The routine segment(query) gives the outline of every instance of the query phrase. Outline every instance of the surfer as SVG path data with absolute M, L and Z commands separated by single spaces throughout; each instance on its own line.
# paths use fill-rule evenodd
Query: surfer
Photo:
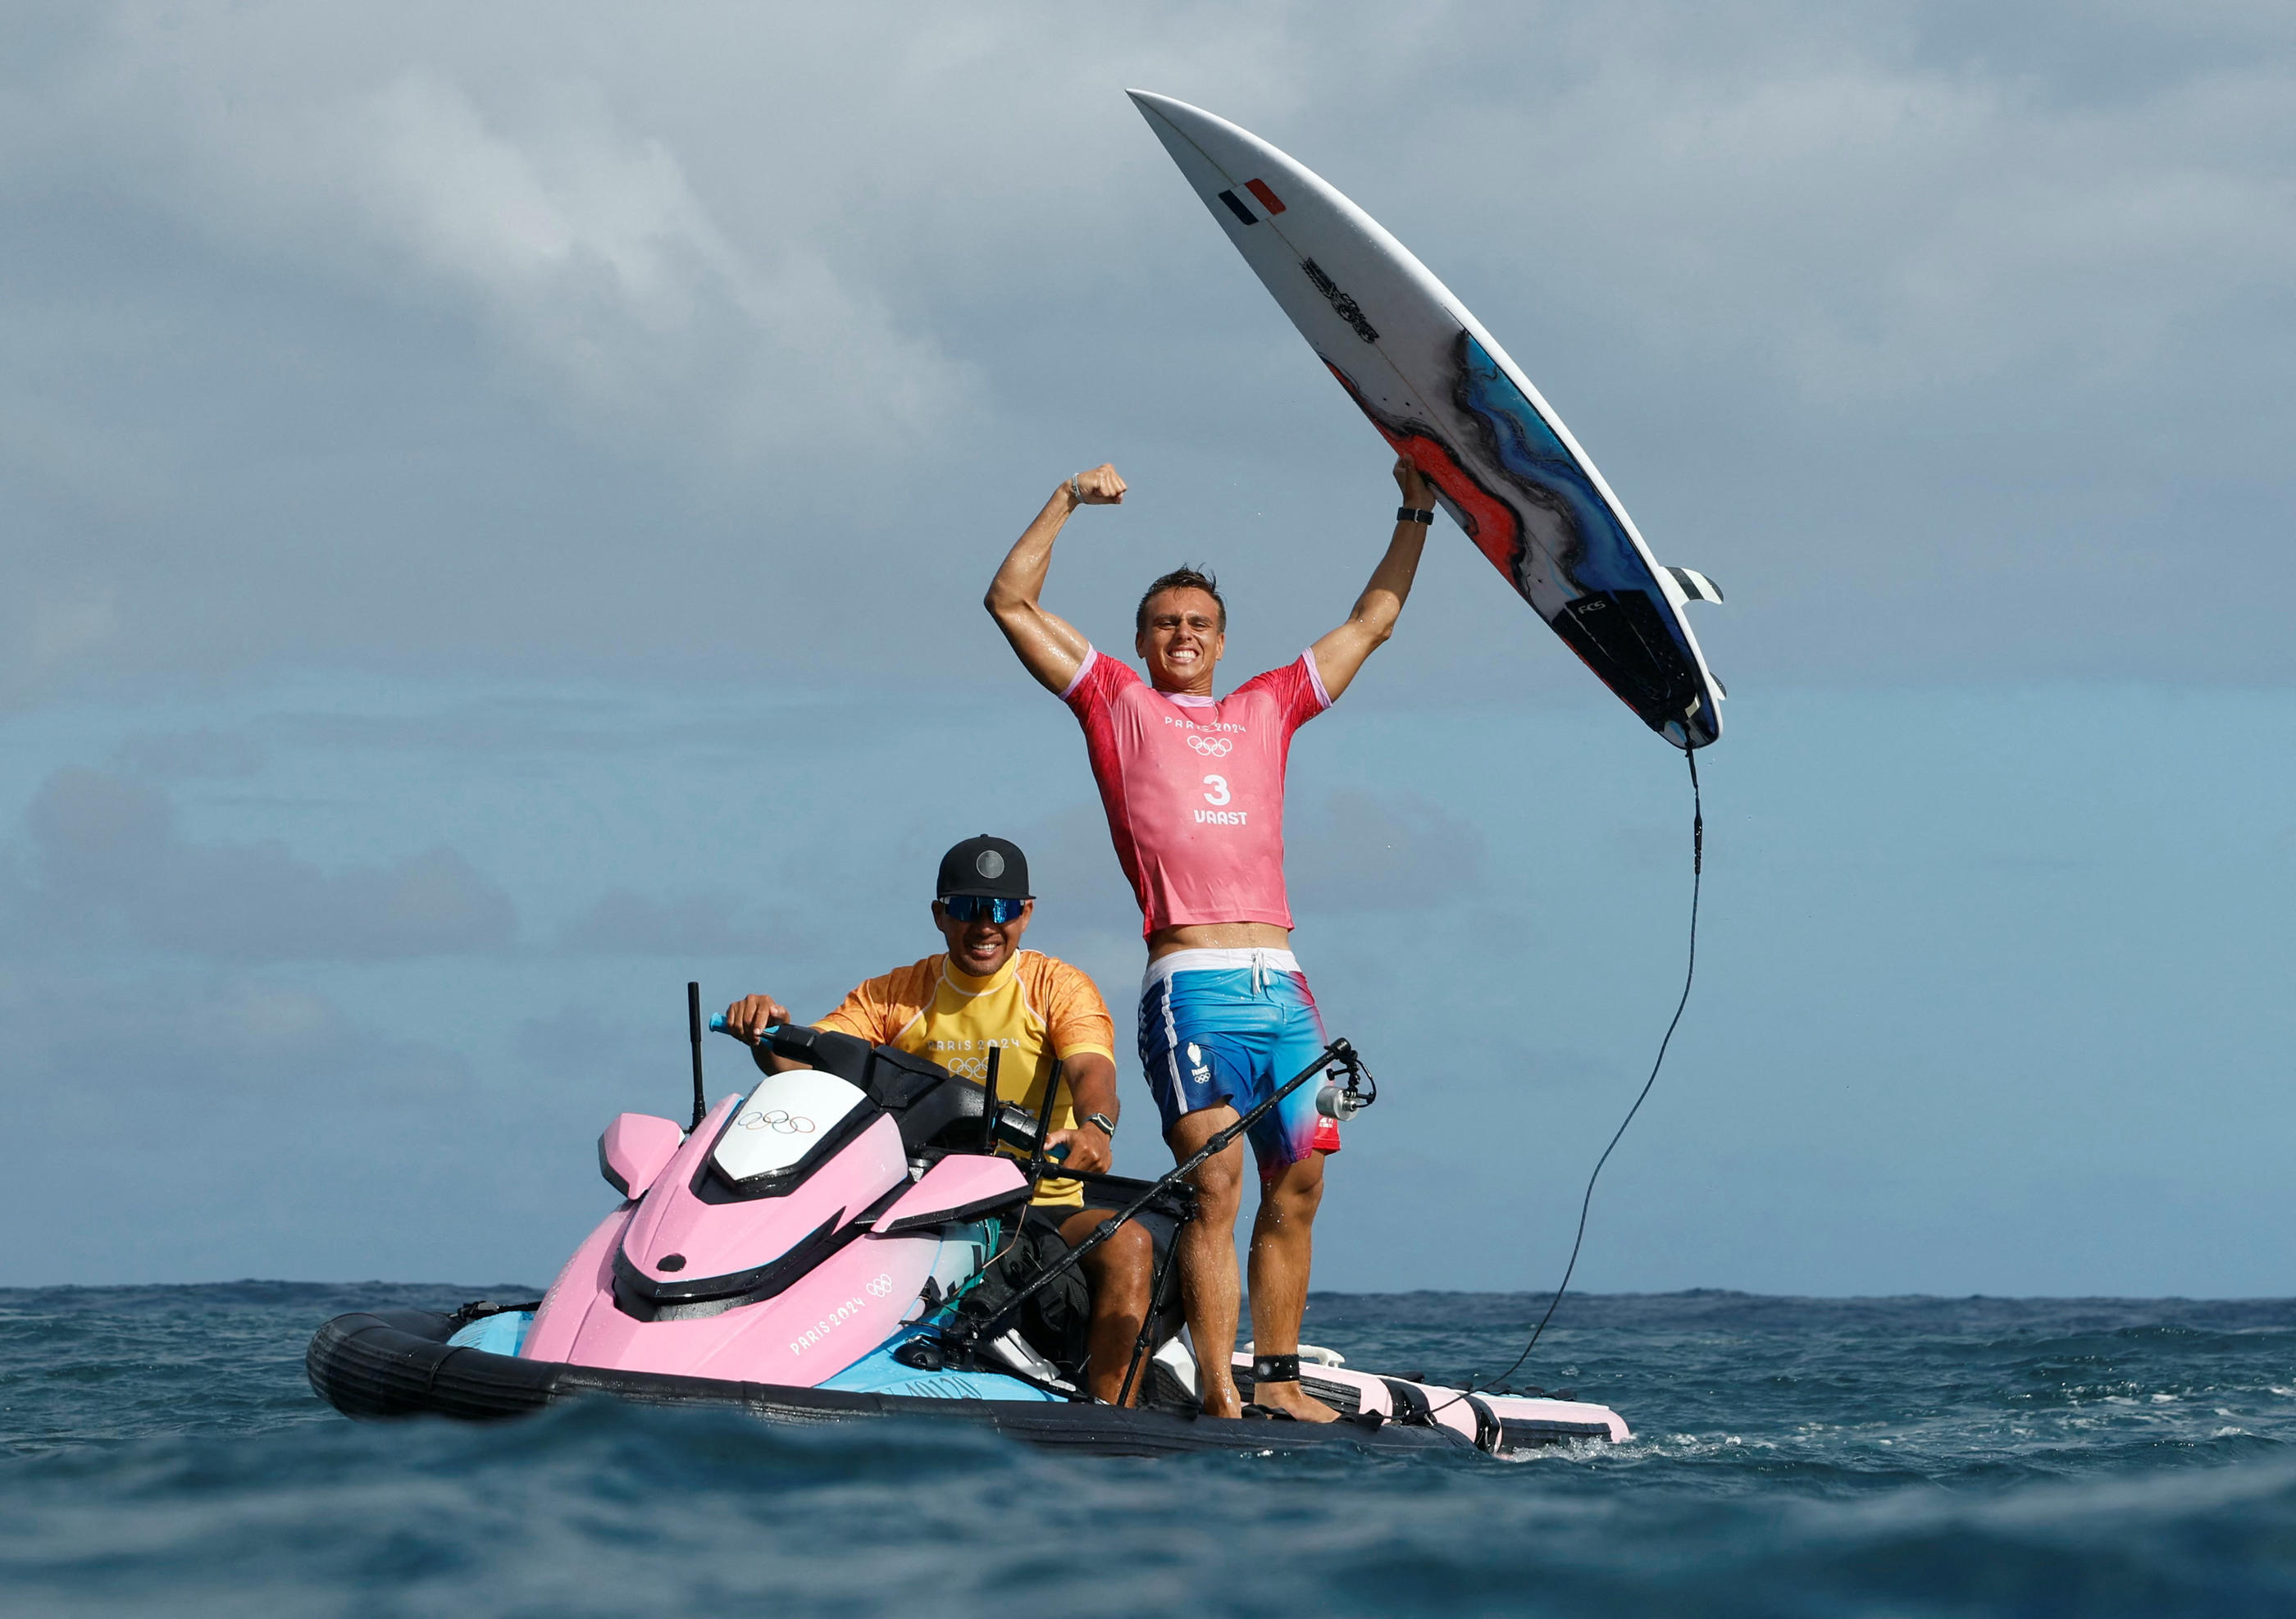
M 1149 685 L 1040 604 L 1055 538 L 1077 506 L 1120 504 L 1128 485 L 1109 464 L 1074 475 L 1056 489 L 999 567 L 985 602 L 1027 670 L 1078 715 L 1119 859 L 1143 912 L 1149 961 L 1140 1005 L 1138 1051 L 1175 1159 L 1184 1159 L 1308 1064 L 1326 1043 L 1313 997 L 1292 950 L 1281 842 L 1284 775 L 1292 734 L 1332 703 L 1391 630 L 1410 590 L 1431 518 L 1431 487 L 1406 458 L 1392 469 L 1404 500 L 1388 548 L 1347 619 L 1287 666 L 1258 675 L 1219 701 L 1211 695 L 1227 614 L 1213 576 L 1184 566 L 1152 581 L 1136 609 L 1135 652 L 1149 670 Z M 1337 1126 L 1315 1112 L 1313 1083 L 1300 1088 L 1250 1132 L 1262 1188 L 1250 1251 L 1254 1404 L 1316 1421 L 1337 1416 L 1300 1387 L 1298 1348 L 1326 1155 L 1340 1146 Z M 1241 1201 L 1242 1147 L 1233 1144 L 1196 1175 L 1201 1212 L 1178 1236 L 1184 1306 L 1197 1355 L 1202 1409 L 1218 1417 L 1242 1412 L 1231 1367 L 1240 1304 L 1234 1231 Z
M 1065 1146 L 1064 1165 L 1091 1174 L 1108 1171 L 1119 1113 L 1112 1022 L 1094 982 L 1078 967 L 1019 945 L 1034 911 L 1026 858 L 1011 842 L 983 834 L 951 847 L 940 863 L 931 915 L 947 949 L 860 984 L 815 1026 L 924 1056 L 956 1075 L 985 1081 L 988 1051 L 998 1048 L 998 1097 L 1037 1114 L 1057 1070 L 1061 1093 L 1045 1143 L 1048 1152 Z M 1153 1259 L 1150 1232 L 1132 1222 L 1082 1261 L 1090 1303 L 1054 1288 L 1032 1301 L 1023 1335 L 1047 1347 L 1082 1344 L 1087 1389 L 1097 1400 L 1115 1403 L 1145 1312 Z M 1012 1245 L 999 1259 L 1019 1277 L 1044 1268 L 1065 1248 L 1078 1245 L 1117 1211 L 1086 1207 L 1082 1184 L 1072 1178 L 1042 1180 Z M 770 1073 L 802 1065 L 759 1043 L 767 1028 L 792 1020 L 788 1009 L 768 994 L 735 1000 L 725 1012 L 728 1030 L 750 1042 L 758 1066 Z

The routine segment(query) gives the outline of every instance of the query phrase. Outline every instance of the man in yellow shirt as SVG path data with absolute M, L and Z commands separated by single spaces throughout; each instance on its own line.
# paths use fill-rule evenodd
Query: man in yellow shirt
M 960 1077 L 985 1081 L 989 1050 L 998 1050 L 997 1097 L 1038 1113 L 1057 1067 L 1060 1081 L 1046 1150 L 1066 1146 L 1065 1165 L 1088 1172 L 1105 1172 L 1119 1112 L 1111 1019 L 1092 979 L 1070 965 L 1019 946 L 1034 910 L 1025 857 L 1015 844 L 984 834 L 954 846 L 942 859 L 931 915 L 948 949 L 857 986 L 817 1026 L 923 1056 Z M 1117 1400 L 1147 1305 L 1153 1260 L 1151 1235 L 1135 1221 L 1085 1258 L 1081 1267 L 1091 1293 L 1086 1385 L 1095 1399 Z M 1014 1242 L 1041 1245 L 1054 1237 L 1074 1248 L 1115 1212 L 1087 1205 L 1079 1180 L 1052 1178 L 1041 1182 Z M 771 1072 L 794 1064 L 757 1043 L 769 1026 L 792 1021 L 789 1010 L 769 995 L 757 994 L 727 1007 L 728 1030 L 750 1040 L 759 1065 Z

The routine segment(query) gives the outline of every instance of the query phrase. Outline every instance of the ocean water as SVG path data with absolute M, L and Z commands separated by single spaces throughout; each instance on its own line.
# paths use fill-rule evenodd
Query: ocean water
M 341 1286 L 256 1283 L 209 1286 L 0 1291 L 0 1614 L 648 1615 L 652 1614 L 1212 1615 L 2296 1615 L 2296 1301 L 1801 1300 L 1724 1294 L 1573 1297 L 1519 1379 L 1615 1405 L 1638 1436 L 1510 1462 L 1473 1456 L 1222 1456 L 1148 1461 L 1046 1455 L 953 1424 L 774 1428 L 739 1416 L 584 1404 L 507 1426 L 353 1425 L 318 1403 L 303 1381 L 302 1350 L 316 1323 L 348 1308 L 534 1295 L 516 1286 Z M 1315 1296 L 1308 1335 L 1368 1367 L 1452 1377 L 1505 1360 L 1536 1299 L 1426 1294 Z

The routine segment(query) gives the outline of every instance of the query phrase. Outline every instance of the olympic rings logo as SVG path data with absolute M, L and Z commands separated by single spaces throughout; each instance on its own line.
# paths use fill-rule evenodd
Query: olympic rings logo
M 1187 737 L 1188 744 L 1201 755 L 1210 757 L 1224 757 L 1230 753 L 1234 745 L 1233 739 L 1226 736 L 1208 737 L 1192 735 Z
M 750 1110 L 737 1120 L 739 1126 L 751 1130 L 768 1129 L 778 1134 L 790 1135 L 803 1135 L 814 1133 L 816 1129 L 816 1122 L 808 1117 L 791 1114 L 780 1108 L 768 1111 Z
M 893 1291 L 893 1284 L 889 1275 L 882 1274 L 865 1284 L 865 1291 L 873 1296 L 882 1299 Z

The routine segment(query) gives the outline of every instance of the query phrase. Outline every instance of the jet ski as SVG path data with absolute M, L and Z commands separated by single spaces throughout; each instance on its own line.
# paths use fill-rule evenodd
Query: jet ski
M 1095 1401 L 1056 1345 L 1029 1340 L 1027 1305 L 1079 1261 L 1081 1248 L 1016 1283 L 996 1265 L 1040 1178 L 1082 1179 L 1095 1204 L 1121 1211 L 1091 1241 L 1135 1219 L 1172 1229 L 1194 1212 L 1187 1176 L 1283 1096 L 1322 1075 L 1320 1103 L 1341 1117 L 1376 1092 L 1343 1039 L 1193 1158 L 1153 1183 L 1070 1171 L 1043 1150 L 1051 1103 L 1037 1116 L 996 1097 L 994 1054 L 984 1082 L 958 1076 L 917 1056 L 828 1031 L 783 1024 L 767 1034 L 775 1054 L 808 1065 L 763 1076 L 754 1089 L 702 1106 L 698 994 L 689 991 L 697 1086 L 693 1122 L 626 1112 L 598 1139 L 599 1171 L 622 1200 L 578 1247 L 541 1300 L 506 1305 L 480 1300 L 450 1314 L 385 1309 L 340 1315 L 318 1327 L 306 1356 L 311 1386 L 350 1418 L 504 1418 L 586 1396 L 679 1406 L 719 1405 L 791 1422 L 925 1417 L 971 1421 L 1038 1444 L 1119 1455 L 1329 1447 L 1519 1453 L 1563 1442 L 1624 1441 L 1628 1425 L 1605 1406 L 1468 1390 L 1351 1369 L 1335 1352 L 1303 1346 L 1302 1387 L 1342 1412 L 1344 1421 L 1313 1425 L 1249 1406 L 1240 1420 L 1205 1417 L 1197 1406 L 1196 1362 L 1177 1316 L 1170 1242 L 1160 1243 L 1150 1307 L 1124 1385 L 1133 1405 Z M 1250 1399 L 1249 1353 L 1236 1358 L 1239 1389 Z

